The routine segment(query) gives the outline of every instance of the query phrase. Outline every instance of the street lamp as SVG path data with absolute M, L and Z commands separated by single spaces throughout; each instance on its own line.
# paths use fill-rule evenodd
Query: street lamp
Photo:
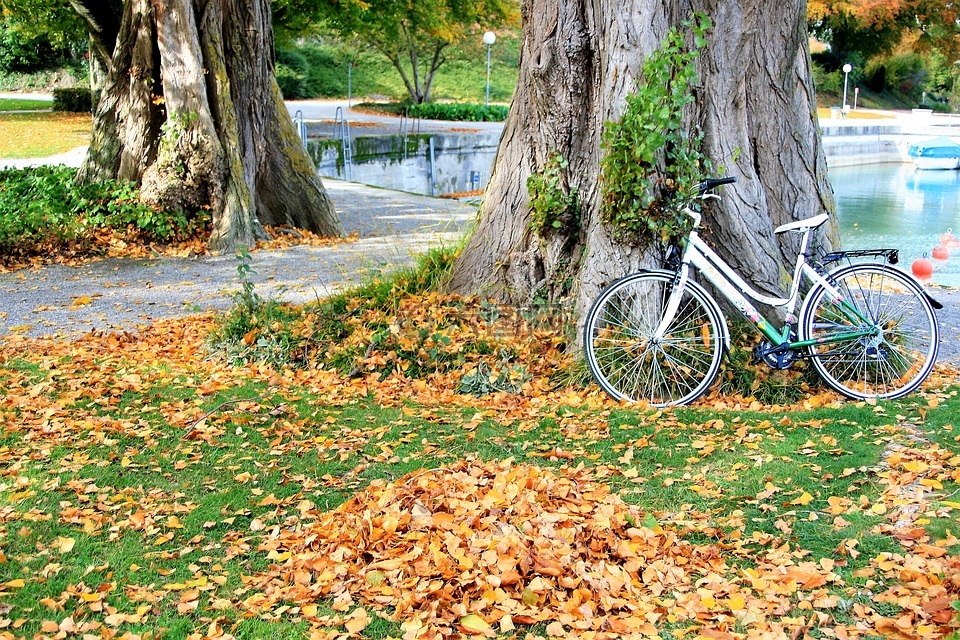
M 491 46 L 496 42 L 496 34 L 491 31 L 486 31 L 483 36 L 483 41 L 487 46 L 487 60 L 486 83 L 486 95 L 485 104 L 489 106 L 490 84 L 491 49 Z
M 847 104 L 847 97 L 848 77 L 853 67 L 848 63 L 843 65 L 842 69 L 845 75 L 844 83 L 843 102 L 843 111 L 846 112 L 849 108 Z

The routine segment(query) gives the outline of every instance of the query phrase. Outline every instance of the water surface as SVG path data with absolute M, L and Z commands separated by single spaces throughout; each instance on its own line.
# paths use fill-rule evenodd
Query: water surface
M 843 249 L 900 248 L 900 266 L 909 271 L 914 260 L 923 256 L 932 257 L 932 251 L 940 242 L 941 235 L 952 229 L 953 234 L 960 238 L 960 170 L 946 171 L 918 171 L 910 164 L 880 164 L 866 166 L 837 168 L 830 171 L 830 178 L 834 188 Z M 960 288 L 960 247 L 945 261 L 935 261 L 935 271 L 930 283 Z

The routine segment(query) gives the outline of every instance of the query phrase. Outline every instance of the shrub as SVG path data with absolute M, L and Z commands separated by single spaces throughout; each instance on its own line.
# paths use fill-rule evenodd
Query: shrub
M 426 119 L 457 121 L 505 121 L 509 109 L 502 105 L 484 105 L 468 103 L 423 103 L 423 104 L 411 104 L 408 111 L 410 116 Z
M 303 47 L 300 52 L 306 61 L 307 69 L 305 80 L 305 89 L 310 97 L 321 97 L 326 98 L 347 96 L 347 72 L 346 63 L 336 56 L 333 51 L 328 48 L 310 44 Z
M 139 202 L 137 189 L 132 183 L 113 181 L 82 183 L 76 180 L 76 170 L 60 165 L 0 171 L 0 254 L 8 256 L 28 256 L 57 251 L 69 245 L 81 250 L 93 250 L 97 243 L 97 232 L 110 229 L 133 232 L 149 240 L 167 240 L 192 233 L 206 222 L 208 216 L 155 211 Z
M 53 111 L 85 113 L 91 113 L 93 106 L 92 94 L 90 87 L 75 87 L 73 88 L 58 88 L 53 91 Z

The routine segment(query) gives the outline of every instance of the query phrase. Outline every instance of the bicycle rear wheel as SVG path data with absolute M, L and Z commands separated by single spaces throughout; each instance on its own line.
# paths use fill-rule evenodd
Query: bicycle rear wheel
M 662 320 L 673 285 L 674 273 L 665 271 L 651 271 L 631 275 L 614 282 L 604 290 L 594 303 L 587 316 L 584 329 L 584 349 L 589 368 L 596 381 L 609 395 L 618 400 L 645 401 L 656 407 L 690 403 L 704 393 L 714 381 L 720 368 L 723 351 L 722 315 L 714 300 L 696 283 L 688 282 L 675 315 L 664 336 L 658 340 L 652 336 Z
M 851 320 L 823 287 L 816 287 L 808 295 L 801 312 L 800 327 L 800 340 L 818 340 L 818 344 L 808 347 L 814 368 L 829 386 L 847 397 L 858 399 L 881 398 L 896 398 L 914 391 L 931 372 L 935 364 L 939 343 L 939 329 L 934 310 L 922 286 L 903 271 L 881 265 L 858 264 L 832 272 L 828 277 L 843 297 L 843 301 L 855 308 L 867 321 Z M 870 336 L 837 341 L 843 334 L 874 330 Z

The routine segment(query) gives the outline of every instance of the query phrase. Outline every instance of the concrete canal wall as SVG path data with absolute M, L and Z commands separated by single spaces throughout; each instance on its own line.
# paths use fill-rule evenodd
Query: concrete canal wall
M 321 176 L 347 180 L 380 187 L 420 194 L 435 196 L 479 190 L 486 186 L 499 141 L 499 133 L 441 133 L 410 135 L 359 136 L 350 140 L 350 150 L 346 149 L 342 139 L 310 140 L 308 148 Z
M 910 145 L 928 138 L 940 136 L 952 137 L 960 141 L 960 117 L 936 115 L 921 113 L 900 118 L 888 124 L 883 121 L 846 120 L 841 122 L 827 121 L 821 122 L 821 133 L 824 150 L 830 167 L 856 166 L 868 164 L 910 162 L 907 152 Z

